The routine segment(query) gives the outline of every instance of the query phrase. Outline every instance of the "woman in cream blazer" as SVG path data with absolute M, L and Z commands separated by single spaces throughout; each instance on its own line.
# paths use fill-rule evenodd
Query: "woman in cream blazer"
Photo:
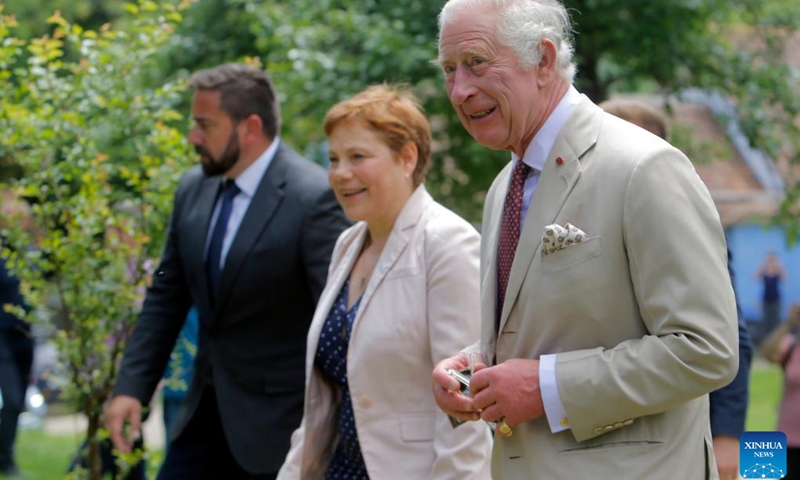
M 453 429 L 446 415 L 437 409 L 429 379 L 434 365 L 454 351 L 473 343 L 480 337 L 479 273 L 479 235 L 471 225 L 433 200 L 422 184 L 430 156 L 430 127 L 412 94 L 385 85 L 375 86 L 333 107 L 325 117 L 325 129 L 330 141 L 329 180 L 347 216 L 359 222 L 341 234 L 333 253 L 327 281 L 308 334 L 306 369 L 307 381 L 303 421 L 292 437 L 292 447 L 277 478 L 310 480 L 344 478 L 401 479 L 490 479 L 491 436 L 487 425 L 473 421 Z

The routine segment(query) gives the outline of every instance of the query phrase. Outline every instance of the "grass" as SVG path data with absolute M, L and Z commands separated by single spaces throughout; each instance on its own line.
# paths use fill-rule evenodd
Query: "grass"
M 24 474 L 23 480 L 56 480 L 63 479 L 72 457 L 80 445 L 80 439 L 74 436 L 48 435 L 40 430 L 23 430 L 19 433 L 17 445 L 17 461 Z M 756 361 L 751 372 L 750 391 L 750 398 L 746 425 L 748 431 L 767 431 L 775 429 L 778 406 L 782 389 L 782 374 L 779 368 L 761 361 Z M 163 458 L 163 451 L 150 451 L 148 461 L 148 478 L 153 479 Z M 6 478 L 0 475 L 0 480 Z
M 776 429 L 777 415 L 782 389 L 782 371 L 779 367 L 759 359 L 754 362 L 751 372 L 748 409 L 746 423 L 746 431 L 770 431 Z
M 43 430 L 20 430 L 16 444 L 17 460 L 18 466 L 25 476 L 21 477 L 26 480 L 54 480 L 63 478 L 73 455 L 77 450 L 80 444 L 80 440 L 71 436 L 55 436 L 46 434 Z M 0 479 L 6 478 L 0 474 Z
M 81 438 L 70 435 L 59 435 L 47 434 L 42 430 L 34 430 L 21 430 L 18 435 L 16 447 L 18 466 L 22 473 L 21 480 L 55 480 L 64 479 L 68 468 L 74 456 L 81 444 Z M 163 451 L 148 451 L 148 479 L 155 479 L 160 463 L 163 459 Z M 7 478 L 0 473 L 0 480 L 4 480 Z M 106 477 L 110 479 L 110 474 Z

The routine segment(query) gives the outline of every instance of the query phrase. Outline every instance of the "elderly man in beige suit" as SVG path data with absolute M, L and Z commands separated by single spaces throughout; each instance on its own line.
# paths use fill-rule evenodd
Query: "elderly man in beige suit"
M 707 190 L 684 155 L 657 136 L 607 114 L 571 86 L 574 71 L 568 14 L 557 0 L 449 0 L 440 14 L 439 58 L 449 98 L 465 128 L 482 146 L 512 151 L 512 161 L 496 178 L 486 198 L 481 245 L 482 339 L 477 345 L 439 363 L 432 374 L 437 404 L 454 418 L 498 422 L 492 466 L 494 479 L 717 479 L 709 426 L 708 392 L 729 383 L 737 371 L 737 322 L 734 296 L 726 265 L 726 243 L 716 210 Z M 482 355 L 471 381 L 472 399 L 461 394 L 447 370 L 468 368 L 471 351 Z

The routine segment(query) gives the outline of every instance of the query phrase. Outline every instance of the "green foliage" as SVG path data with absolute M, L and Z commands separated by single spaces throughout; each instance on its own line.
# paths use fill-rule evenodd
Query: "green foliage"
M 676 92 L 687 86 L 719 91 L 736 104 L 737 118 L 752 147 L 762 150 L 786 170 L 796 169 L 800 144 L 800 71 L 789 66 L 789 37 L 800 29 L 800 12 L 796 1 L 786 0 L 662 0 L 643 2 L 619 0 L 566 0 L 567 6 L 574 8 L 576 53 L 579 69 L 576 84 L 594 100 L 603 100 L 610 91 L 630 91 L 654 80 L 660 92 Z M 790 244 L 800 237 L 800 181 L 791 171 L 787 176 L 786 197 L 772 223 L 786 228 Z M 691 144 L 691 139 L 686 138 L 682 146 Z
M 737 115 L 743 130 L 753 147 L 763 150 L 785 173 L 786 195 L 781 204 L 779 213 L 771 220 L 771 224 L 785 227 L 790 245 L 800 237 L 800 178 L 795 172 L 800 161 L 800 70 L 789 65 L 788 60 L 791 54 L 789 38 L 800 33 L 800 10 L 783 0 L 764 2 L 757 0 L 739 0 L 735 3 L 738 14 L 717 36 L 717 48 L 708 62 L 714 66 L 695 76 L 697 85 L 722 91 L 736 103 Z
M 7 133 L 0 140 L 0 157 L 12 158 L 24 174 L 10 185 L 16 194 L 28 202 L 34 228 L 26 230 L 15 224 L 4 230 L 8 241 L 1 252 L 22 281 L 24 293 L 30 304 L 38 307 L 27 319 L 46 324 L 51 316 L 41 310 L 50 295 L 57 296 L 63 320 L 54 335 L 69 377 L 64 394 L 75 407 L 89 418 L 90 450 L 96 443 L 103 405 L 108 397 L 116 377 L 118 363 L 141 304 L 150 269 L 160 250 L 175 184 L 191 158 L 186 141 L 176 125 L 182 126 L 184 117 L 172 108 L 185 90 L 181 82 L 170 82 L 154 90 L 144 86 L 145 74 L 153 64 L 155 52 L 169 39 L 180 16 L 177 7 L 145 1 L 129 6 L 129 25 L 124 31 L 106 28 L 99 31 L 85 30 L 56 14 L 47 20 L 55 27 L 52 35 L 26 41 L 11 36 L 16 22 L 8 16 L 0 17 L 0 31 L 7 38 L 0 48 L 0 78 L 14 78 L 13 82 L 0 82 L 0 130 Z M 63 54 L 67 47 L 78 53 L 78 58 L 70 61 Z M 24 67 L 13 68 L 24 58 Z
M 436 56 L 437 16 L 444 1 L 379 2 L 375 0 L 302 0 L 275 2 L 248 0 L 195 0 L 185 14 L 185 19 L 159 52 L 159 69 L 152 71 L 149 81 L 155 87 L 165 78 L 181 78 L 191 71 L 229 61 L 247 59 L 259 63 L 270 73 L 282 97 L 284 124 L 282 135 L 291 143 L 318 158 L 325 139 L 320 125 L 325 112 L 336 102 L 380 81 L 409 83 L 420 97 L 434 128 L 435 151 L 427 185 L 436 197 L 472 221 L 478 221 L 484 192 L 509 155 L 505 152 L 494 152 L 478 146 L 463 130 L 445 95 L 440 71 L 429 61 Z M 688 86 L 719 89 L 735 101 L 752 146 L 765 149 L 770 155 L 795 158 L 799 136 L 791 119 L 798 104 L 798 73 L 790 71 L 785 64 L 785 38 L 800 26 L 800 13 L 795 0 L 564 0 L 574 19 L 578 88 L 595 101 L 602 101 L 613 91 L 673 92 Z M 47 0 L 12 0 L 9 8 L 21 8 L 22 4 L 54 6 L 61 1 L 66 12 L 76 15 L 80 5 L 92 5 L 113 18 L 120 9 L 119 2 Z M 800 185 L 791 184 L 780 221 L 798 235 L 796 223 Z M 5 158 L 0 151 L 0 170 Z
M 187 356 L 191 359 L 195 358 L 197 354 L 197 345 L 183 335 L 180 335 L 170 356 L 168 367 L 169 375 L 164 377 L 162 381 L 162 388 L 168 389 L 187 391 L 189 386 L 185 378 L 189 376 L 190 372 L 190 368 L 186 365 L 187 361 Z
M 14 33 L 18 38 L 29 39 L 52 33 L 53 25 L 43 21 L 54 12 L 59 11 L 64 18 L 87 29 L 96 29 L 118 17 L 125 2 L 120 0 L 3 0 L 7 12 L 14 15 L 20 24 Z
M 246 58 L 259 62 L 271 76 L 281 97 L 283 120 L 282 137 L 320 162 L 325 139 L 321 126 L 326 111 L 337 102 L 354 94 L 372 84 L 385 82 L 409 84 L 420 99 L 432 123 L 435 142 L 432 163 L 426 184 L 435 197 L 470 220 L 479 221 L 483 196 L 495 174 L 510 157 L 507 152 L 495 152 L 476 145 L 463 129 L 444 93 L 443 78 L 438 67 L 430 62 L 437 54 L 437 16 L 443 2 L 428 2 L 417 0 L 397 4 L 368 0 L 298 0 L 291 2 L 260 2 L 253 0 L 205 0 L 192 5 L 164 57 L 164 64 L 180 71 L 212 66 L 223 62 Z
M 572 15 L 575 33 L 576 61 L 579 67 L 576 82 L 578 89 L 597 102 L 605 100 L 611 90 L 626 91 L 636 89 L 643 80 L 651 80 L 662 86 L 673 85 L 687 67 L 694 68 L 696 59 L 701 63 L 714 43 L 709 41 L 709 25 L 718 13 L 729 11 L 725 0 L 651 0 L 646 2 L 626 0 L 564 0 Z
M 479 147 L 464 131 L 445 96 L 440 71 L 429 61 L 436 56 L 437 16 L 443 1 L 394 3 L 348 0 L 299 0 L 292 2 L 257 2 L 253 0 L 205 0 L 192 6 L 168 53 L 169 64 L 190 70 L 250 56 L 258 60 L 270 73 L 283 97 L 284 137 L 300 148 L 313 147 L 325 139 L 320 125 L 325 112 L 332 104 L 376 82 L 407 82 L 421 98 L 434 128 L 435 152 L 427 184 L 434 196 L 472 221 L 479 221 L 483 196 L 495 174 L 508 159 L 508 154 Z M 787 75 L 782 55 L 772 55 L 782 44 L 775 34 L 770 41 L 763 35 L 765 26 L 782 26 L 785 33 L 797 28 L 799 14 L 790 0 L 656 0 L 645 2 L 626 0 L 564 0 L 574 19 L 578 88 L 596 101 L 604 100 L 611 91 L 644 90 L 667 93 L 688 86 L 718 88 L 731 95 L 737 103 L 752 145 L 773 153 L 791 131 L 788 113 L 780 118 L 767 112 L 777 105 L 794 105 L 797 101 L 796 76 Z M 746 32 L 764 39 L 752 43 L 760 47 L 747 53 L 732 46 L 732 33 L 742 26 L 763 26 Z M 787 213 L 781 221 L 792 221 Z

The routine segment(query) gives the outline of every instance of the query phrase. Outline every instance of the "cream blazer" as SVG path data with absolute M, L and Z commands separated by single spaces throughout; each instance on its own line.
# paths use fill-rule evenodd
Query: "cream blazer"
M 493 476 L 496 480 L 595 479 L 699 480 L 718 477 L 710 441 L 708 392 L 730 383 L 738 369 L 738 339 L 735 300 L 727 267 L 726 243 L 718 215 L 709 193 L 686 156 L 656 136 L 605 113 L 584 96 L 558 137 L 542 171 L 523 229 L 508 283 L 499 336 L 495 334 L 496 254 L 500 221 L 511 169 L 508 165 L 495 180 L 485 203 L 482 242 L 482 348 L 485 358 L 501 363 L 509 358 L 538 358 L 544 354 L 556 354 L 556 383 L 571 429 L 553 435 L 544 417 L 516 427 L 512 437 L 496 439 L 493 457 Z M 542 256 L 541 240 L 545 225 L 570 223 L 587 233 L 588 241 Z
M 353 326 L 348 352 L 347 369 L 359 441 L 370 478 L 378 480 L 467 479 L 489 479 L 492 440 L 488 426 L 481 422 L 471 422 L 453 429 L 445 415 L 437 408 L 431 388 L 431 372 L 438 362 L 476 341 L 480 335 L 479 277 L 479 234 L 470 224 L 434 201 L 421 185 L 414 192 L 400 214 L 363 295 Z M 367 232 L 366 223 L 360 222 L 343 232 L 334 248 L 327 284 L 320 299 L 308 335 L 306 369 L 307 382 L 303 421 L 292 437 L 291 448 L 277 479 L 311 480 L 324 478 L 337 435 L 337 395 L 313 364 L 322 327 L 362 248 Z

